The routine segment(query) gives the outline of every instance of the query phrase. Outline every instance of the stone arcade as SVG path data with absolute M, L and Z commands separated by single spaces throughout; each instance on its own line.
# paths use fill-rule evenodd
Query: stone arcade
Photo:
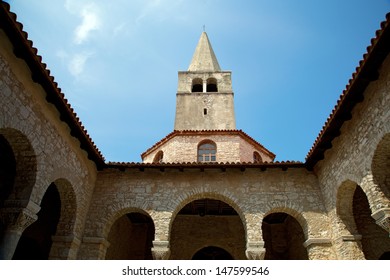
M 0 259 L 389 259 L 390 249 L 390 29 L 390 14 L 384 21 L 308 154 L 305 162 L 274 162 L 275 155 L 243 131 L 236 129 L 231 74 L 221 69 L 206 33 L 202 33 L 188 70 L 179 72 L 174 130 L 142 154 L 142 163 L 107 163 L 89 136 L 29 40 L 7 3 L 0 3 Z

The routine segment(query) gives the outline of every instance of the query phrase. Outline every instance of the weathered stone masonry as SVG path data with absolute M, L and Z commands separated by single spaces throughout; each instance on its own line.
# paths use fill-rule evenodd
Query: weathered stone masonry
M 227 255 L 234 259 L 390 259 L 390 57 L 390 15 L 384 22 L 308 155 L 305 163 L 293 162 L 272 162 L 275 155 L 235 127 L 230 72 L 221 71 L 206 34 L 203 34 L 188 71 L 179 72 L 178 96 L 188 110 L 177 112 L 178 123 L 186 130 L 176 130 L 144 153 L 143 163 L 107 163 L 93 143 L 34 49 L 6 3 L 1 2 L 0 7 L 0 259 L 22 258 L 27 259 L 190 259 L 196 256 L 211 259 Z M 197 150 L 202 140 L 215 144 L 217 161 L 197 162 Z M 193 124 L 182 122 L 191 112 L 190 108 L 196 108 L 200 127 L 193 128 Z M 210 99 L 224 109 L 214 114 Z M 262 161 L 254 162 L 254 151 L 260 155 Z M 156 162 L 155 157 L 161 152 L 164 158 Z

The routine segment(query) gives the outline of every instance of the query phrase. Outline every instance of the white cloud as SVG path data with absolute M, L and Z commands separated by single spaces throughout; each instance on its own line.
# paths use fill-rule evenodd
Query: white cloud
M 73 55 L 73 56 L 69 62 L 68 67 L 68 68 L 70 72 L 73 76 L 79 76 L 84 70 L 85 65 L 88 59 L 92 54 L 93 53 L 80 53 Z
M 91 32 L 99 29 L 101 25 L 96 8 L 97 7 L 92 4 L 85 6 L 81 11 L 82 22 L 81 23 L 75 30 L 75 36 L 74 40 L 76 44 L 80 44 L 84 42 L 88 37 L 90 33 Z
M 92 31 L 99 30 L 102 25 L 100 18 L 100 8 L 94 3 L 81 3 L 81 1 L 67 0 L 65 3 L 65 8 L 72 14 L 76 15 L 81 18 L 81 23 L 75 28 L 73 41 L 77 44 L 81 44 L 85 42 L 89 38 Z

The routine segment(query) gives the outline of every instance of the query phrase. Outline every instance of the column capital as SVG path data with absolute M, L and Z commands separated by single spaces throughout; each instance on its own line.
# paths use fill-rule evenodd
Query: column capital
M 7 207 L 0 210 L 0 218 L 5 226 L 7 231 L 23 232 L 24 230 L 38 219 L 37 213 L 39 212 L 40 206 L 30 201 L 25 208 Z
M 248 260 L 263 260 L 265 256 L 266 249 L 264 247 L 264 241 L 248 241 L 246 247 L 246 256 Z
M 153 248 L 151 249 L 154 260 L 166 260 L 169 258 L 170 254 L 169 241 L 153 241 Z
M 390 208 L 383 208 L 376 211 L 371 215 L 375 220 L 377 225 L 378 225 L 390 233 Z

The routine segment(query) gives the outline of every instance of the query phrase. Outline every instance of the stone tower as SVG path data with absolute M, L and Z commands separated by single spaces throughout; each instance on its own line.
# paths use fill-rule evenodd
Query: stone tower
M 187 71 L 178 71 L 178 88 L 176 102 L 176 113 L 174 131 L 158 142 L 141 155 L 143 163 L 204 162 L 210 163 L 235 162 L 249 162 L 254 163 L 274 161 L 275 155 L 241 130 L 236 129 L 231 75 L 231 71 L 222 71 L 207 35 L 203 32 L 196 47 L 192 60 Z
M 231 130 L 236 129 L 234 110 L 233 94 L 230 71 L 222 71 L 220 67 L 206 32 L 202 32 L 191 62 L 187 71 L 179 71 L 178 76 L 178 86 L 176 104 L 176 113 L 174 129 L 179 131 L 184 130 Z

